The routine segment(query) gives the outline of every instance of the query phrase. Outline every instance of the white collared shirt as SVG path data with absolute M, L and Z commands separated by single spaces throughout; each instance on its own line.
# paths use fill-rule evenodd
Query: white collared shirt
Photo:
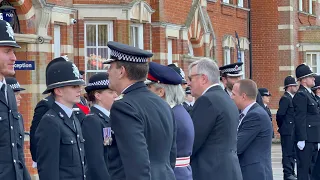
M 3 84 L 6 84 L 5 78 L 3 76 L 3 81 L 0 81 L 0 90 L 2 88 Z M 5 96 L 7 103 L 8 101 L 8 100 L 7 97 L 8 99 L 7 94 L 7 87 L 5 87 Z
M 211 85 L 206 89 L 205 89 L 203 93 L 202 94 L 202 95 L 206 93 L 210 88 L 216 86 L 220 86 L 219 83 L 216 83 Z
M 128 88 L 134 84 L 136 84 L 134 83 L 132 84 L 131 84 L 124 89 L 123 89 L 121 93 L 122 95 L 124 91 L 128 89 Z
M 311 89 L 307 87 L 304 86 L 310 94 L 311 93 L 312 93 Z
M 67 115 L 69 118 L 70 118 L 73 112 L 73 111 L 72 107 L 71 109 L 68 107 L 56 101 L 54 102 L 61 107 Z
M 294 95 L 293 94 L 287 91 L 286 91 L 293 99 Z
M 109 111 L 101 106 L 97 104 L 94 104 L 93 106 L 98 109 L 102 112 L 107 116 L 110 117 L 110 111 Z
M 194 105 L 194 101 L 191 102 L 185 101 L 186 104 L 190 106 L 193 106 Z
M 240 119 L 238 126 L 238 129 L 242 121 L 250 109 L 256 102 L 252 102 L 254 103 L 249 104 L 241 113 L 245 115 L 241 118 L 243 119 Z

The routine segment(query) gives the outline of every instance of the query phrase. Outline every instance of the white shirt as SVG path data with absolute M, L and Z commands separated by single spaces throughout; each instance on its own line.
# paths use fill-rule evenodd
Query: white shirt
M 71 109 L 68 107 L 56 101 L 54 102 L 61 107 L 67 115 L 69 118 L 70 118 L 73 112 L 73 111 L 72 107 Z
M 303 86 L 309 91 L 307 92 L 312 93 L 311 89 L 307 87 Z
M 109 111 L 101 106 L 97 104 L 94 104 L 93 106 L 98 109 L 102 112 L 107 116 L 110 117 L 110 111 Z
M 186 104 L 190 106 L 193 106 L 194 105 L 194 101 L 191 102 L 185 101 Z
M 5 78 L 3 78 L 3 81 L 0 81 L 0 89 L 1 89 L 3 84 L 6 84 Z M 8 102 L 8 98 L 7 100 L 8 97 L 7 96 L 7 86 L 5 89 L 5 97 L 7 102 Z
M 217 84 L 213 84 L 206 89 L 204 91 L 202 94 L 202 95 L 206 93 L 210 88 L 216 86 L 220 86 L 219 83 L 215 83 Z
M 256 102 L 252 102 L 254 103 L 249 104 L 241 113 L 245 115 L 240 119 L 238 127 L 238 129 L 243 119 L 246 115 L 250 109 Z
M 287 91 L 286 91 L 293 99 L 294 95 L 293 94 Z

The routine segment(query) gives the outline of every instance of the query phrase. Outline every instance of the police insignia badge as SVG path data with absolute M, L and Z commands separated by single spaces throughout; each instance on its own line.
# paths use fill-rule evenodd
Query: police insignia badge
M 78 69 L 76 65 L 74 64 L 72 64 L 73 68 L 72 66 L 73 70 L 73 72 L 75 76 L 75 77 L 80 78 L 80 74 Z
M 14 41 L 14 32 L 11 26 L 7 21 L 6 24 L 7 25 L 6 28 L 7 28 L 6 32 L 7 32 L 9 37 L 11 37 Z
M 103 136 L 104 140 L 103 142 L 104 146 L 110 145 L 112 144 L 112 140 L 111 131 L 112 133 L 111 127 L 106 127 L 108 128 L 103 128 Z

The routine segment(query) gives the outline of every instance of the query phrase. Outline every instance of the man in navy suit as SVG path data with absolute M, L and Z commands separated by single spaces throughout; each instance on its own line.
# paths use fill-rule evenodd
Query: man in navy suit
M 243 180 L 273 180 L 271 161 L 272 127 L 271 122 L 269 116 L 265 110 L 260 106 L 256 102 L 257 92 L 258 94 L 257 86 L 255 82 L 249 79 L 245 79 L 239 81 L 234 84 L 232 92 L 232 98 L 237 106 L 241 111 L 239 117 L 237 149 L 240 164 L 243 177 Z

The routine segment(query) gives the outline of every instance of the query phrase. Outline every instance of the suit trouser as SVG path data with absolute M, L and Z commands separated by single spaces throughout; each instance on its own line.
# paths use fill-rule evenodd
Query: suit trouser
M 297 172 L 298 180 L 310 180 L 311 178 L 311 173 L 318 154 L 317 147 L 317 143 L 315 143 L 305 142 L 305 146 L 303 150 L 301 151 L 297 146 L 295 142 L 295 144 L 297 163 Z
M 312 172 L 312 179 L 315 180 L 320 180 L 320 153 L 318 150 L 318 154 L 317 159 Z
M 281 141 L 282 153 L 282 157 L 283 173 L 285 178 L 289 176 L 294 174 L 295 161 L 294 142 L 292 139 L 292 136 L 288 135 L 281 135 Z

